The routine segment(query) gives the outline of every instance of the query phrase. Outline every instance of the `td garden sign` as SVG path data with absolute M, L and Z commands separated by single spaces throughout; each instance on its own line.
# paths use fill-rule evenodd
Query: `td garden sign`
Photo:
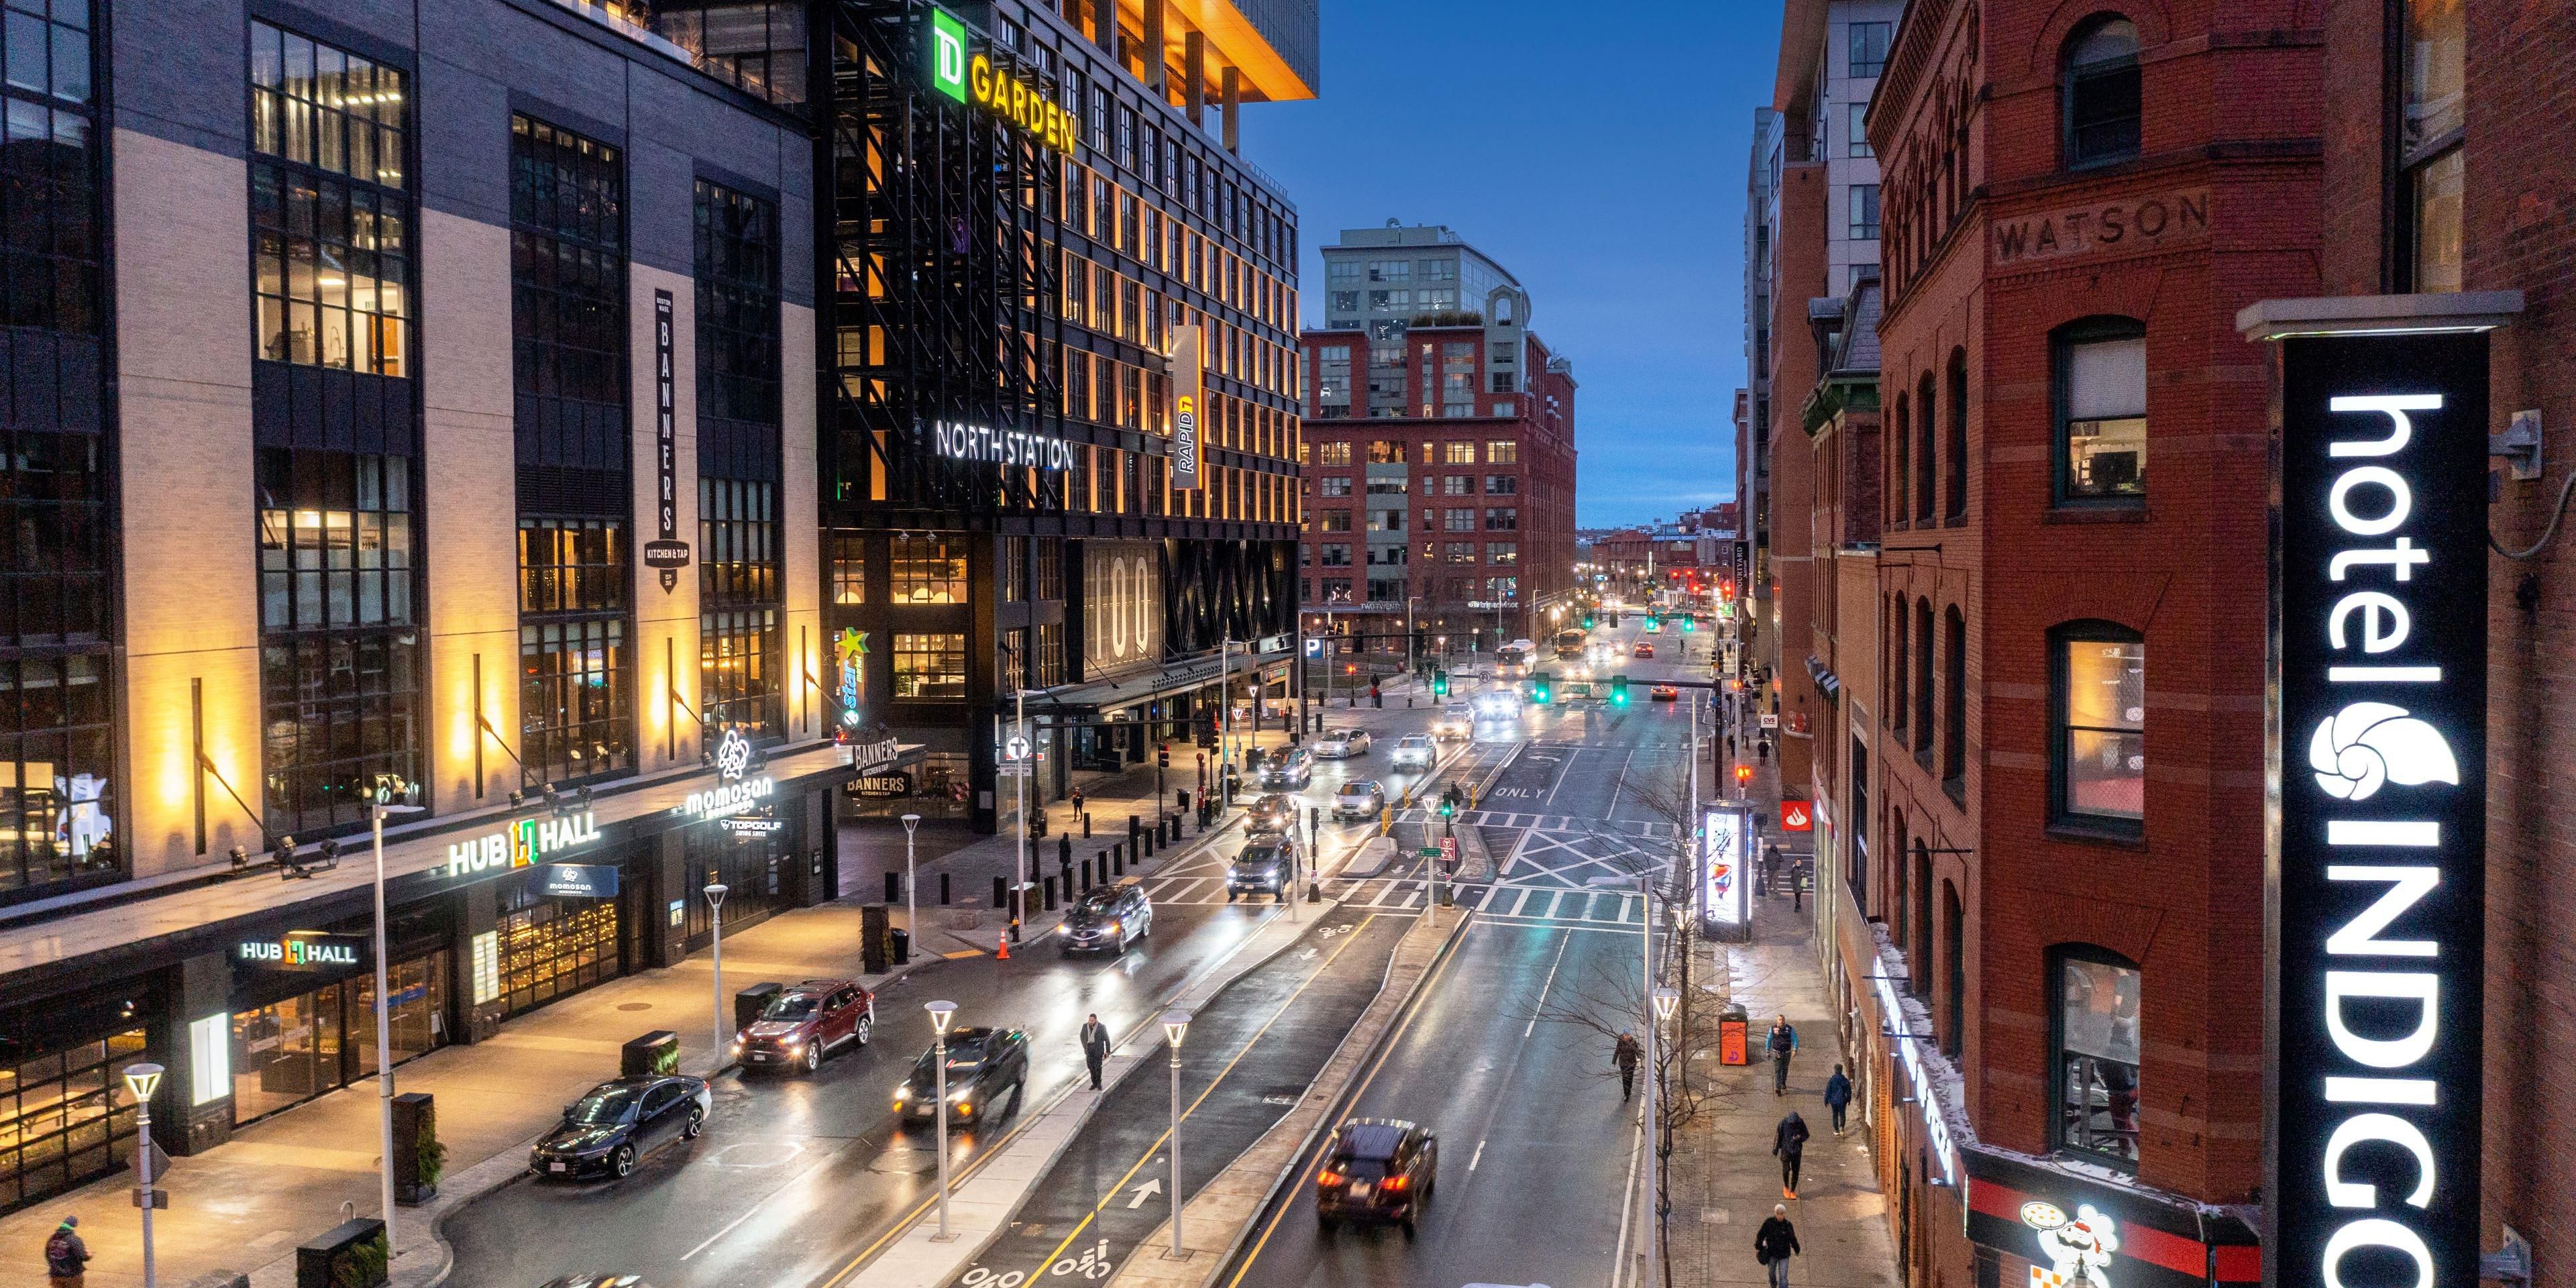
M 960 103 L 971 102 L 1055 153 L 1071 152 L 1079 135 L 1075 115 L 1055 102 L 1045 89 L 999 68 L 985 52 L 969 52 L 967 30 L 959 20 L 944 11 L 932 9 L 929 35 L 930 75 L 933 88 Z
M 2488 338 L 2461 318 L 2352 322 L 2351 309 L 2433 298 L 2396 296 L 2384 301 L 2272 301 L 2248 310 L 2239 323 L 2258 338 L 2280 340 L 2280 457 L 2272 580 L 2276 607 L 2268 758 L 2277 808 L 2268 857 L 2272 890 L 2266 1106 L 2273 1146 L 2265 1192 L 2265 1280 L 2289 1288 L 2475 1288 L 2479 1275 L 2485 821 Z

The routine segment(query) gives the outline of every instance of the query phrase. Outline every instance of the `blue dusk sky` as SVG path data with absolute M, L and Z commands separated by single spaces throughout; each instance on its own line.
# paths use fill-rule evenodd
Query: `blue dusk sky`
M 1632 524 L 1732 497 L 1732 391 L 1743 382 L 1741 255 L 1745 175 L 1754 107 L 1768 104 L 1779 34 L 1779 5 L 1748 0 L 1636 0 L 1610 7 L 1521 0 L 1322 0 L 1322 97 L 1312 102 L 1254 105 L 1245 112 L 1244 154 L 1282 182 L 1299 208 L 1305 324 L 1322 323 L 1322 246 L 1346 228 L 1443 223 L 1512 272 L 1532 295 L 1531 328 L 1572 364 L 1577 382 L 1578 520 L 1584 527 Z

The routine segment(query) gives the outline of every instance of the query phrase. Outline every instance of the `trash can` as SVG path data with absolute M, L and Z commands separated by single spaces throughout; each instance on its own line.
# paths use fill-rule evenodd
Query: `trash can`
M 734 996 L 733 1016 L 737 1033 L 749 1027 L 778 995 L 784 991 L 781 984 L 774 982 L 763 982 L 748 986 L 738 991 Z
M 889 950 L 892 963 L 896 965 L 903 965 L 909 963 L 910 943 L 910 932 L 902 928 L 895 928 L 888 931 Z
M 1749 1019 L 1746 1009 L 1740 1004 L 1730 1004 L 1721 1012 L 1719 1020 L 1721 1064 L 1731 1066 L 1748 1065 Z

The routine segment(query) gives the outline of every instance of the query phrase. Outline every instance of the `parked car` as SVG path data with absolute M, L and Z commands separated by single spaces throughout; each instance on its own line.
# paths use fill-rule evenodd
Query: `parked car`
M 951 1122 L 971 1124 L 1002 1116 L 1006 1095 L 1014 1108 L 1026 1082 L 1028 1037 L 1022 1030 L 985 1027 L 952 1028 L 946 1039 L 946 1078 Z M 937 1045 L 922 1054 L 907 1079 L 894 1090 L 893 1107 L 908 1122 L 927 1122 L 937 1117 Z
M 1380 785 L 1372 780 L 1357 780 L 1343 784 L 1333 799 L 1334 818 L 1343 820 L 1376 818 L 1384 808 L 1386 799 Z
M 1313 754 L 1305 748 L 1281 748 L 1270 753 L 1260 761 L 1255 773 L 1256 786 L 1265 789 L 1301 789 L 1311 785 L 1313 769 Z
M 1367 731 L 1354 729 L 1327 730 L 1318 736 L 1313 746 L 1313 755 L 1320 758 L 1343 759 L 1367 754 L 1372 744 Z
M 1632 649 L 1632 656 L 1636 658 L 1649 659 L 1655 657 L 1655 649 L 1651 643 L 1640 641 Z
M 1388 1119 L 1352 1119 L 1337 1129 L 1327 1143 L 1322 1166 L 1317 1173 L 1317 1211 L 1320 1223 L 1327 1231 L 1339 1218 L 1398 1221 L 1410 1237 L 1423 1207 L 1435 1193 L 1438 1145 L 1435 1133 L 1411 1121 Z
M 776 995 L 753 1022 L 738 1032 L 731 1053 L 746 1069 L 795 1067 L 813 1073 L 830 1051 L 845 1044 L 867 1045 L 873 1030 L 873 994 L 846 978 L 805 980 Z
M 1252 838 L 1229 865 L 1227 877 L 1228 902 L 1241 894 L 1269 893 L 1282 900 L 1287 897 L 1295 874 L 1303 865 L 1299 845 L 1293 833 L 1261 834 Z
M 1672 701 L 1677 700 L 1678 694 L 1677 688 L 1671 685 L 1659 684 L 1652 687 L 1650 691 L 1650 700 L 1657 701 Z
M 1467 701 L 1450 702 L 1435 720 L 1432 732 L 1437 739 L 1452 741 L 1464 741 L 1472 736 L 1475 717 L 1474 707 Z
M 1300 819 L 1301 805 L 1297 798 L 1281 793 L 1270 793 L 1259 797 L 1247 810 L 1246 828 L 1251 832 L 1273 832 L 1293 830 Z
M 1076 952 L 1109 952 L 1122 955 L 1130 942 L 1149 934 L 1152 917 L 1151 905 L 1142 887 L 1136 883 L 1112 886 L 1099 886 L 1081 895 L 1068 911 L 1063 924 L 1061 954 L 1068 956 Z
M 640 1157 L 667 1143 L 698 1138 L 711 1105 L 711 1093 L 705 1080 L 687 1075 L 654 1075 L 615 1079 L 598 1085 L 565 1109 L 560 1124 L 534 1145 L 530 1170 L 544 1177 L 628 1176 Z
M 1429 735 L 1414 734 L 1401 737 L 1391 753 L 1391 762 L 1397 769 L 1410 768 L 1428 770 L 1436 760 L 1437 747 Z

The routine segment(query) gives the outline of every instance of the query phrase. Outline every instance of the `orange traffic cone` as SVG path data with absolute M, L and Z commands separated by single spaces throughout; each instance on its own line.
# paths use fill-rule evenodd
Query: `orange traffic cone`
M 1008 960 L 1010 957 L 1008 935 L 1006 931 L 997 936 L 997 960 Z

